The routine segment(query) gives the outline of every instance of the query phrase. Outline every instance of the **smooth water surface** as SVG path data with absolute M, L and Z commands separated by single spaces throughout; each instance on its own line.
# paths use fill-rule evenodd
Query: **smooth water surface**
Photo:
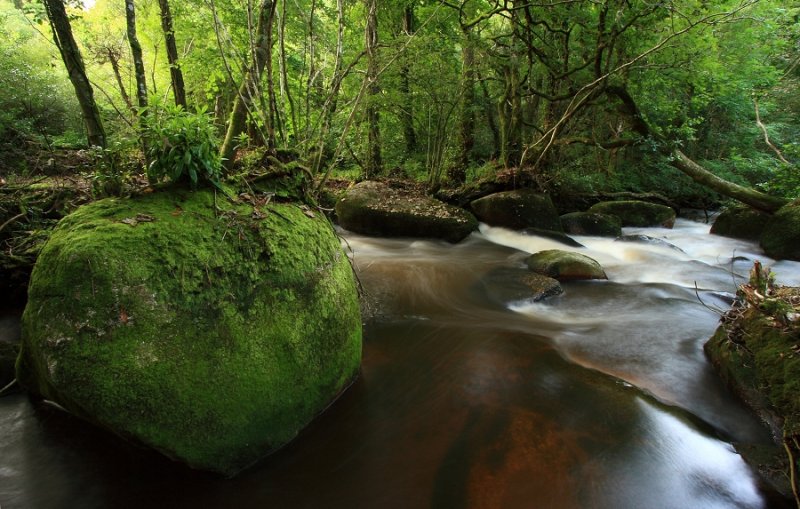
M 645 234 L 667 240 L 668 245 L 576 236 L 586 248 L 568 248 L 549 240 L 486 226 L 459 245 L 409 239 L 378 239 L 345 234 L 365 295 L 366 317 L 363 371 L 358 381 L 295 442 L 235 479 L 227 480 L 191 471 L 97 431 L 47 405 L 32 405 L 22 394 L 0 399 L 0 504 L 1 508 L 205 507 L 346 508 L 767 508 L 784 504 L 761 485 L 731 444 L 737 442 L 770 443 L 768 432 L 721 386 L 701 349 L 755 258 L 770 264 L 755 244 L 708 235 L 708 225 L 679 220 L 675 229 L 625 229 L 628 234 Z M 523 272 L 526 253 L 551 248 L 578 250 L 600 261 L 610 281 L 564 283 L 564 295 L 533 303 L 510 282 Z M 800 285 L 800 263 L 784 262 L 774 265 L 780 282 Z

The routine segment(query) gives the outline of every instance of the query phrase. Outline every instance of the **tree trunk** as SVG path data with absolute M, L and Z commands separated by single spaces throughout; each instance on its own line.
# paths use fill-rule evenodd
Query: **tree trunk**
M 462 40 L 462 61 L 459 128 L 459 143 L 457 157 L 447 173 L 453 184 L 463 184 L 466 180 L 466 170 L 471 159 L 471 154 L 475 141 L 475 91 L 474 87 L 475 77 L 475 48 L 471 28 L 464 28 Z
M 753 208 L 769 213 L 773 213 L 788 203 L 788 200 L 763 193 L 725 180 L 713 174 L 692 160 L 676 147 L 671 153 L 671 165 L 690 177 L 696 182 L 721 194 L 739 201 Z
M 378 36 L 378 27 L 377 12 L 378 4 L 377 0 L 364 0 L 367 12 L 365 35 L 366 42 L 365 47 L 368 61 L 366 78 L 368 81 L 366 114 L 368 126 L 368 139 L 367 154 L 365 164 L 365 176 L 369 178 L 382 173 L 381 149 L 379 119 L 379 111 L 376 103 L 380 90 L 377 82 L 379 70 L 377 58 Z
M 161 14 L 161 22 L 162 30 L 164 34 L 168 61 L 170 68 L 170 74 L 174 97 L 176 105 L 186 109 L 187 105 L 186 100 L 185 87 L 182 72 L 178 60 L 179 59 L 174 31 L 172 18 L 168 0 L 159 0 L 159 6 Z
M 410 89 L 410 61 L 411 57 L 406 53 L 403 57 L 402 64 L 400 71 L 400 90 L 403 100 L 403 105 L 400 111 L 400 119 L 403 129 L 406 156 L 412 155 L 417 150 L 417 143 L 416 134 L 413 121 L 414 104 Z M 403 9 L 402 26 L 402 31 L 405 36 L 409 37 L 413 36 L 415 30 L 414 23 L 414 10 L 413 5 L 408 5 Z
M 99 111 L 93 96 L 93 89 L 86 75 L 81 53 L 73 36 L 70 23 L 62 0 L 43 0 L 53 33 L 54 41 L 59 50 L 63 60 L 82 112 L 82 116 L 87 130 L 87 140 L 90 145 L 95 146 L 106 147 L 106 137 Z
M 642 116 L 635 101 L 626 88 L 619 86 L 611 86 L 606 88 L 606 93 L 620 100 L 621 104 L 619 111 L 630 119 L 633 130 L 642 137 L 654 137 L 659 144 L 661 153 L 670 158 L 670 164 L 691 178 L 696 182 L 721 194 L 739 201 L 753 208 L 769 213 L 773 213 L 786 204 L 788 200 L 782 198 L 771 196 L 753 189 L 747 188 L 720 178 L 702 167 L 687 156 L 679 148 L 672 148 L 662 139 L 656 137 Z
M 259 89 L 259 82 L 271 48 L 271 26 L 273 21 L 274 7 L 272 0 L 262 0 L 259 10 L 256 34 L 256 42 L 254 48 L 253 64 L 246 71 L 233 105 L 229 120 L 225 138 L 221 147 L 220 153 L 227 168 L 231 167 L 236 148 L 236 137 L 245 130 L 247 116 L 252 106 L 256 94 Z
M 147 106 L 147 94 L 146 77 L 142 49 L 137 36 L 135 20 L 135 9 L 134 0 L 125 0 L 126 10 L 127 37 L 130 45 L 134 68 L 136 84 L 136 92 L 137 102 L 142 114 Z
M 506 168 L 515 167 L 519 165 L 522 153 L 522 146 L 520 80 L 518 60 L 513 54 L 503 69 L 505 86 L 504 95 L 500 106 L 501 118 L 501 136 L 502 140 L 501 151 L 501 160 Z
M 126 89 L 120 72 L 118 55 L 109 46 L 106 55 L 112 67 L 113 72 L 123 100 L 128 108 L 130 110 L 135 113 L 136 109 L 132 103 Z

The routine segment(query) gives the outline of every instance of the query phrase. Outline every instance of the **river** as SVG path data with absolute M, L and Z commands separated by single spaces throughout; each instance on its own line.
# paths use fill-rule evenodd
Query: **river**
M 362 370 L 359 380 L 294 442 L 231 481 L 192 471 L 87 426 L 50 405 L 32 405 L 23 394 L 0 398 L 0 508 L 241 508 L 260 507 L 283 508 L 751 508 L 792 507 L 763 486 L 737 453 L 734 443 L 769 444 L 768 431 L 719 383 L 701 349 L 755 258 L 773 267 L 781 284 L 800 285 L 800 263 L 772 263 L 754 244 L 710 235 L 706 224 L 679 219 L 674 229 L 625 228 L 625 234 L 641 234 L 666 240 L 670 245 L 577 236 L 585 248 L 568 248 L 553 241 L 482 225 L 480 231 L 457 245 L 425 240 L 369 238 L 348 233 L 344 235 L 368 303 Z M 539 302 L 527 300 L 508 282 L 524 268 L 525 254 L 549 248 L 577 250 L 601 262 L 610 280 L 563 283 L 565 294 Z M 18 335 L 16 313 L 0 319 L 0 336 Z

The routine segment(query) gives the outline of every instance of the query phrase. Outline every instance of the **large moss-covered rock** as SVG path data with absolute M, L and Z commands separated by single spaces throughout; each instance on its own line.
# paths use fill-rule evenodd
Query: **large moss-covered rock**
M 477 221 L 473 215 L 465 210 L 401 187 L 393 187 L 384 183 L 372 181 L 364 181 L 349 189 L 336 204 L 336 211 L 339 222 L 343 228 L 366 235 L 437 238 L 453 242 L 459 242 L 477 228 Z
M 714 222 L 709 233 L 729 237 L 750 240 L 758 240 L 760 237 L 765 226 L 772 216 L 769 214 L 744 206 L 730 207 L 724 210 L 717 218 Z
M 587 212 L 574 212 L 565 214 L 560 217 L 561 225 L 565 232 L 576 235 L 604 236 L 609 237 L 617 237 L 621 235 L 621 221 L 617 216 L 606 214 Z
M 526 189 L 495 193 L 471 202 L 471 208 L 479 220 L 493 226 L 498 226 L 518 230 L 530 227 L 561 232 L 562 228 L 557 211 L 548 195 L 539 193 Z
M 800 324 L 795 320 L 787 320 L 788 315 L 795 315 L 800 309 L 796 303 L 800 297 L 800 289 L 781 287 L 758 305 L 738 301 L 725 317 L 713 336 L 705 345 L 705 351 L 715 369 L 730 388 L 768 424 L 777 442 L 775 450 L 783 453 L 783 437 L 791 447 L 795 439 L 800 439 L 800 356 L 797 352 L 800 341 Z M 759 469 L 775 487 L 787 495 L 791 495 L 788 470 L 782 472 L 782 466 L 770 465 Z M 800 452 L 793 446 L 796 464 L 794 468 L 800 468 Z
M 583 254 L 559 250 L 545 250 L 532 254 L 526 261 L 529 269 L 537 273 L 559 280 L 607 279 L 605 272 L 598 262 Z
M 765 226 L 760 238 L 760 243 L 766 254 L 774 259 L 787 259 L 800 261 L 800 199 L 779 209 Z
M 659 227 L 672 228 L 676 218 L 675 210 L 667 206 L 642 201 L 632 200 L 625 200 L 623 201 L 611 201 L 598 203 L 589 208 L 587 212 L 613 215 L 620 219 L 622 226 L 639 227 Z
M 358 298 L 350 265 L 327 219 L 306 207 L 247 196 L 248 202 L 233 203 L 212 193 L 172 191 L 127 200 L 107 199 L 83 207 L 60 221 L 34 267 L 22 328 L 22 350 L 17 367 L 18 380 L 29 390 L 55 402 L 83 418 L 197 468 L 232 475 L 289 441 L 349 385 L 360 369 L 361 327 Z

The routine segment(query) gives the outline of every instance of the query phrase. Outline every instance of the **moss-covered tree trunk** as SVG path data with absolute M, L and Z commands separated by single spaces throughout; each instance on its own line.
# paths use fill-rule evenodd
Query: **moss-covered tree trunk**
M 52 29 L 54 41 L 60 52 L 81 109 L 82 115 L 87 132 L 87 140 L 90 145 L 105 147 L 106 143 L 106 137 L 98 107 L 94 99 L 92 87 L 86 74 L 82 57 L 78 46 L 73 36 L 70 22 L 64 4 L 62 0 L 44 0 L 47 16 Z
M 725 196 L 732 198 L 753 208 L 769 213 L 773 213 L 788 203 L 788 200 L 763 193 L 753 189 L 747 188 L 721 178 L 702 167 L 677 148 L 673 148 L 655 135 L 641 114 L 635 101 L 625 87 L 617 86 L 611 86 L 606 89 L 607 94 L 616 98 L 621 102 L 619 111 L 627 117 L 631 123 L 632 130 L 643 137 L 652 137 L 659 141 L 661 152 L 668 157 L 671 165 L 691 178 L 696 182 Z
M 271 0 L 263 0 L 260 5 L 258 15 L 258 22 L 255 35 L 256 39 L 254 46 L 253 62 L 246 72 L 234 101 L 228 124 L 226 135 L 220 150 L 220 155 L 224 158 L 226 167 L 231 166 L 236 150 L 236 137 L 245 131 L 247 117 L 253 105 L 254 100 L 261 96 L 259 82 L 272 47 L 271 28 L 274 19 L 275 3 Z
M 161 14 L 161 25 L 165 37 L 165 41 L 167 56 L 170 68 L 170 74 L 174 97 L 176 105 L 186 108 L 187 104 L 183 76 L 178 60 L 178 54 L 171 13 L 168 0 L 159 0 L 159 6 Z

